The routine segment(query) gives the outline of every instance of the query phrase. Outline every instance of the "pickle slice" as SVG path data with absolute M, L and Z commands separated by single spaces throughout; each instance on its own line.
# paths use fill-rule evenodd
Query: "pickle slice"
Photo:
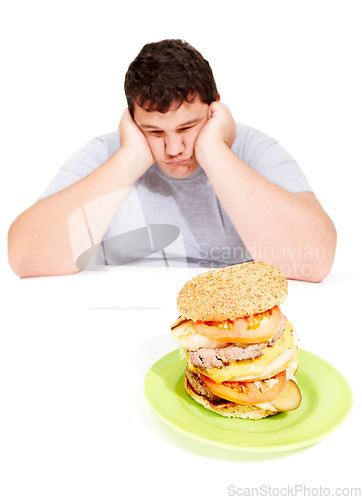
M 283 412 L 285 411 L 289 411 L 297 409 L 300 405 L 302 397 L 301 392 L 297 384 L 293 380 L 289 379 L 285 383 L 284 387 L 278 396 L 271 402 L 274 407 L 278 410 Z

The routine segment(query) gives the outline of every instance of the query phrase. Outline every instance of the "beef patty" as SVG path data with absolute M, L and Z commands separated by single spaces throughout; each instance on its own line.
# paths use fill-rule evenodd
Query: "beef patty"
M 271 340 L 260 343 L 240 346 L 241 345 L 231 344 L 229 346 L 215 349 L 209 348 L 201 348 L 195 351 L 187 351 L 191 362 L 194 366 L 208 369 L 211 368 L 221 368 L 231 362 L 236 361 L 241 361 L 247 359 L 254 359 L 263 355 L 263 349 L 269 346 L 274 347 L 277 341 L 283 333 L 287 323 L 287 318 L 283 315 L 282 322 L 278 331 Z

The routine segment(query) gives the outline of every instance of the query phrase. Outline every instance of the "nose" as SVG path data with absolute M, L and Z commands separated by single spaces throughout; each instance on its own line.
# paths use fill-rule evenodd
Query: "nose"
M 165 144 L 165 150 L 167 155 L 172 156 L 177 156 L 181 154 L 182 154 L 185 149 L 183 138 L 181 134 L 173 134 L 164 138 Z

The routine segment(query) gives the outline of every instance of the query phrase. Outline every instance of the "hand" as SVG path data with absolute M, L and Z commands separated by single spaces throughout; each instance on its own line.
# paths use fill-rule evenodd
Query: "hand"
M 127 109 L 123 113 L 119 125 L 119 134 L 121 145 L 121 149 L 127 149 L 135 154 L 137 158 L 137 162 L 143 170 L 143 174 L 155 161 L 148 143 L 144 135 L 135 122 Z
M 236 137 L 236 124 L 229 109 L 225 104 L 218 101 L 213 101 L 209 107 L 209 117 L 207 122 L 198 135 L 195 145 L 195 155 L 199 162 L 202 163 L 201 157 L 208 153 L 212 154 L 213 149 L 221 145 L 226 145 L 230 149 Z

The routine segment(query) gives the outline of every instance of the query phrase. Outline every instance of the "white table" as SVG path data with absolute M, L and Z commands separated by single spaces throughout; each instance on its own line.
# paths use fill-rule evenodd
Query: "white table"
M 148 370 L 157 360 L 177 347 L 169 331 L 170 324 L 177 318 L 176 296 L 185 281 L 203 270 L 190 268 L 126 266 L 100 272 L 83 272 L 77 275 L 19 280 L 9 271 L 5 280 L 6 288 L 0 349 L 0 494 L 1 500 L 16 499 L 120 499 L 156 497 L 160 499 L 197 498 L 214 499 L 229 498 L 236 488 L 259 488 L 285 497 L 286 487 L 321 488 L 328 489 L 362 487 L 360 467 L 361 425 L 361 384 L 359 380 L 361 362 L 360 277 L 349 274 L 331 274 L 321 285 L 289 281 L 289 297 L 281 308 L 299 332 L 301 348 L 313 352 L 335 366 L 348 379 L 354 394 L 354 407 L 345 421 L 331 434 L 319 443 L 301 452 L 272 461 L 247 462 L 204 445 L 195 447 L 192 440 L 181 436 L 159 420 L 149 407 L 143 393 L 143 380 Z

